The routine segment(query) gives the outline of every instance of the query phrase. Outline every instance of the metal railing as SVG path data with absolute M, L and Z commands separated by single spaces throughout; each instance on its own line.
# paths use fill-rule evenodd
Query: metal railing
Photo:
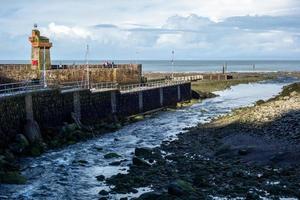
M 118 89 L 118 83 L 112 82 L 101 82 L 97 83 L 91 83 L 90 87 L 92 91 L 93 90 L 105 90 L 114 89 Z
M 58 88 L 64 90 L 73 89 L 77 89 L 81 88 L 90 89 L 91 91 L 112 90 L 118 90 L 123 93 L 140 91 L 150 89 L 163 87 L 177 85 L 189 82 L 185 80 L 168 80 L 164 81 L 161 81 L 145 83 L 136 84 L 120 85 L 114 82 L 104 82 L 92 83 L 88 86 L 87 82 L 85 81 L 68 82 L 58 83 L 52 82 L 48 82 L 47 88 L 44 88 L 43 84 L 38 81 L 29 81 L 14 83 L 0 84 L 0 95 L 5 96 L 2 94 L 10 95 L 14 95 L 12 94 L 34 91 L 48 89 Z
M 194 75 L 190 76 L 176 77 L 173 78 L 173 80 L 178 81 L 192 81 L 203 80 L 203 75 Z
M 158 81 L 160 82 L 155 82 L 145 83 L 137 84 L 123 85 L 119 86 L 119 88 L 120 92 L 125 93 L 129 92 L 133 92 L 150 89 L 164 87 L 170 86 L 177 85 L 185 83 L 187 83 L 187 81 Z
M 40 84 L 39 81 L 24 81 L 22 82 L 12 83 L 0 84 L 0 94 L 20 93 L 25 92 L 42 89 L 43 87 L 44 86 Z

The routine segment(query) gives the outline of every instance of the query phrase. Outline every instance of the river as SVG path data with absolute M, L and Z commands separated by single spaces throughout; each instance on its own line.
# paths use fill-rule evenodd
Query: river
M 99 175 L 103 175 L 109 177 L 118 173 L 126 173 L 132 157 L 135 148 L 147 146 L 150 147 L 160 145 L 162 141 L 166 140 L 170 141 L 176 139 L 176 134 L 183 132 L 185 128 L 194 126 L 200 123 L 205 123 L 218 116 L 223 115 L 236 108 L 252 105 L 256 101 L 261 99 L 266 100 L 279 93 L 284 85 L 288 84 L 295 81 L 295 79 L 282 78 L 274 81 L 266 81 L 258 83 L 236 85 L 227 90 L 216 92 L 219 96 L 215 98 L 202 101 L 191 106 L 175 110 L 170 110 L 157 113 L 138 122 L 130 124 L 115 132 L 105 134 L 88 141 L 79 143 L 60 149 L 52 150 L 36 158 L 26 158 L 21 160 L 22 172 L 28 179 L 27 185 L 0 185 L 0 196 L 8 196 L 8 199 L 24 200 L 39 199 L 51 200 L 55 199 L 59 200 L 70 199 L 87 200 L 99 198 L 98 192 L 103 189 L 110 189 L 105 183 L 97 181 L 95 177 Z M 119 194 L 110 195 L 109 199 L 118 199 L 125 196 L 129 197 L 137 197 L 143 192 L 151 190 L 150 186 L 149 188 L 137 188 L 140 193 L 123 195 Z M 122 156 L 121 158 L 105 159 L 102 157 L 109 152 L 114 152 Z M 109 163 L 119 160 L 123 161 L 120 166 L 110 166 Z M 84 164 L 77 161 L 82 160 L 88 161 Z M 104 149 L 99 151 L 99 147 Z

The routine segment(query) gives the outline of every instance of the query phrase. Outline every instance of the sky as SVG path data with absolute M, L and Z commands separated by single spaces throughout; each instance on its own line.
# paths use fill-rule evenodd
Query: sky
M 53 60 L 81 60 L 85 58 L 86 46 L 89 45 L 89 59 L 106 60 L 133 60 L 148 59 L 152 60 L 161 59 L 167 60 L 171 58 L 173 49 L 175 53 L 175 59 L 204 60 L 216 60 L 233 59 L 237 60 L 258 59 L 274 59 L 281 60 L 289 59 L 298 60 L 300 55 L 300 0 L 294 0 L 110 0 L 16 0 L 0 0 L 0 60 L 30 60 L 30 48 L 29 38 L 34 23 L 38 24 L 41 34 L 50 38 L 52 43 L 51 56 Z

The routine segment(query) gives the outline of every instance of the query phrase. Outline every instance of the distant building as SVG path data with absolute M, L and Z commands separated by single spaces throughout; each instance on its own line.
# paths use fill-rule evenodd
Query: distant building
M 45 37 L 40 35 L 40 31 L 38 30 L 36 24 L 34 28 L 32 31 L 32 36 L 29 37 L 29 42 L 30 40 L 32 48 L 31 55 L 31 63 L 32 69 L 37 69 L 41 70 L 43 69 L 44 61 L 45 59 L 46 69 L 51 69 L 51 65 L 50 50 L 51 46 L 52 48 L 52 43 L 50 43 L 49 38 Z

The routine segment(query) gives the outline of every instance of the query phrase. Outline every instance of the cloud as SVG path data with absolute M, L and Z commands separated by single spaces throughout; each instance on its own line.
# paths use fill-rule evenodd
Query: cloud
M 86 39 L 92 37 L 92 36 L 91 32 L 83 28 L 74 26 L 75 27 L 70 27 L 63 25 L 58 25 L 52 22 L 52 23 L 49 24 L 47 28 L 42 28 L 42 31 L 49 37 L 62 38 L 81 39 Z
M 28 58 L 30 54 L 30 47 L 27 40 L 33 24 L 37 22 L 43 35 L 49 36 L 53 43 L 52 58 L 63 59 L 81 58 L 84 53 L 84 47 L 88 42 L 91 47 L 91 53 L 97 59 L 111 57 L 122 59 L 128 59 L 135 56 L 135 53 L 138 49 L 140 58 L 153 59 L 168 59 L 170 50 L 175 48 L 178 57 L 186 59 L 249 58 L 274 57 L 283 56 L 287 58 L 298 58 L 300 43 L 299 39 L 300 25 L 300 0 L 195 0 L 191 1 L 173 0 L 156 0 L 148 1 L 132 0 L 128 1 L 118 0 L 111 1 L 97 0 L 91 0 L 87 2 L 82 0 L 68 0 L 62 1 L 56 0 L 46 1 L 34 0 L 28 1 L 2 0 L 0 10 L 0 26 L 5 28 L 0 29 L 0 59 Z M 25 51 L 20 53 L 15 53 L 19 48 Z

